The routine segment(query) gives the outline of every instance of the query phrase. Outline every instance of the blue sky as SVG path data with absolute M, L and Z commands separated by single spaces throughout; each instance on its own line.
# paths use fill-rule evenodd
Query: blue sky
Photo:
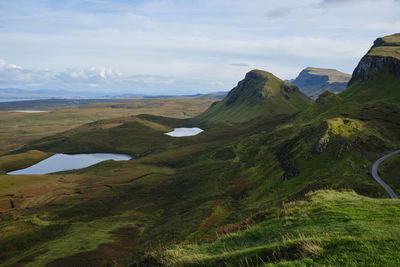
M 116 93 L 175 94 L 203 93 L 212 91 L 229 90 L 250 70 L 255 68 L 267 70 L 284 79 L 294 78 L 302 69 L 309 66 L 333 68 L 350 73 L 377 37 L 400 32 L 400 0 L 285 0 L 277 1 L 255 0 L 250 1 L 224 0 L 138 0 L 134 1 L 122 0 L 117 1 L 101 0 L 2 0 L 0 6 L 0 88 L 55 89 Z

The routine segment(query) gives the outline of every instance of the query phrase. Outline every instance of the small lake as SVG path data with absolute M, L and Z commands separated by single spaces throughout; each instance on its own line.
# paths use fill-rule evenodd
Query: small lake
M 12 110 L 7 112 L 11 112 L 26 113 L 43 113 L 48 112 L 50 111 L 36 110 Z
M 192 128 L 174 128 L 174 131 L 172 131 L 164 134 L 166 135 L 174 137 L 181 137 L 190 136 L 194 136 L 202 132 L 203 132 L 203 130 L 199 128 L 196 127 Z
M 70 170 L 85 168 L 103 161 L 108 160 L 122 161 L 131 159 L 131 157 L 127 155 L 120 154 L 106 153 L 93 153 L 91 154 L 76 154 L 72 155 L 64 154 L 56 154 L 46 159 L 41 161 L 36 164 L 24 169 L 9 172 L 6 174 L 17 175 L 27 175 L 46 174 L 63 171 Z

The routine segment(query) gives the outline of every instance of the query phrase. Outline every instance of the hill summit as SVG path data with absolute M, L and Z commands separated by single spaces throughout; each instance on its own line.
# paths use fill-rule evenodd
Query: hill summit
M 334 69 L 308 67 L 300 72 L 296 79 L 291 82 L 297 86 L 307 95 L 312 98 L 316 98 L 325 91 L 329 91 L 333 93 L 339 93 L 343 91 L 346 87 L 351 77 L 351 74 L 344 73 Z
M 291 114 L 303 110 L 313 101 L 302 93 L 297 86 L 284 81 L 275 76 L 271 73 L 260 70 L 252 70 L 246 74 L 245 78 L 239 82 L 237 86 L 231 90 L 223 100 L 212 105 L 208 110 L 194 119 L 205 124 L 231 124 L 245 122 L 260 117 L 270 117 L 282 114 Z

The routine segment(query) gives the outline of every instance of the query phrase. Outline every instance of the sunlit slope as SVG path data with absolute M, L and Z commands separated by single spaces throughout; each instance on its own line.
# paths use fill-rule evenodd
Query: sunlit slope
M 162 253 L 154 256 L 162 265 L 186 266 L 269 266 L 273 265 L 282 266 L 304 266 L 315 265 L 338 266 L 385 266 L 400 265 L 400 253 L 398 249 L 400 242 L 400 203 L 395 200 L 374 199 L 358 195 L 353 192 L 318 191 L 306 194 L 305 200 L 285 203 L 282 210 L 266 210 L 256 214 L 243 224 L 240 230 L 218 238 L 210 243 L 179 245 L 166 250 Z
M 281 114 L 292 114 L 303 110 L 309 106 L 312 101 L 306 96 L 295 86 L 289 83 L 282 81 L 271 73 L 259 70 L 253 70 L 246 74 L 245 78 L 239 82 L 237 86 L 231 90 L 225 99 L 212 105 L 209 109 L 200 115 L 194 118 L 194 121 L 207 125 L 218 125 L 216 124 L 226 125 L 244 122 L 259 118 L 263 118 L 270 117 Z

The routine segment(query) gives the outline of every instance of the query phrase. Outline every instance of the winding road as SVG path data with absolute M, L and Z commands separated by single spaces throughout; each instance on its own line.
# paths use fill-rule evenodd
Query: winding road
M 378 168 L 381 163 L 386 159 L 390 157 L 400 153 L 400 150 L 398 150 L 387 154 L 380 158 L 372 165 L 371 172 L 372 177 L 386 190 L 392 199 L 399 199 L 398 195 L 379 177 L 378 172 Z

